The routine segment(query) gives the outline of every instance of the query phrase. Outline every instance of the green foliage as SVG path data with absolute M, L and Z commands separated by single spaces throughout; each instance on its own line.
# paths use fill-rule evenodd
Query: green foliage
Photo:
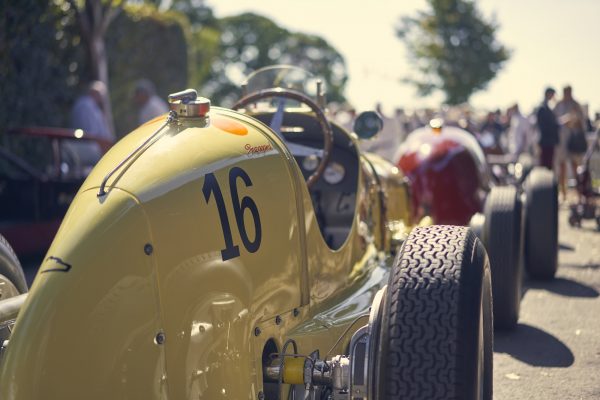
M 0 40 L 0 92 L 7 101 L 0 102 L 0 130 L 20 126 L 69 126 L 70 108 L 78 95 L 91 78 L 91 71 L 89 67 L 76 20 L 68 2 L 40 0 L 20 0 L 18 6 L 2 2 Z M 166 94 L 186 88 L 188 79 L 187 44 L 190 40 L 190 28 L 186 17 L 176 12 L 159 13 L 153 6 L 127 6 L 111 24 L 106 35 L 106 42 L 109 61 L 110 91 L 117 133 L 123 135 L 137 126 L 137 110 L 132 101 L 133 88 L 137 79 L 146 78 L 154 82 L 159 95 L 166 99 Z
M 205 28 L 192 32 L 192 40 L 188 47 L 188 53 L 190 61 L 189 70 L 189 86 L 195 88 L 199 88 L 210 78 L 212 61 L 216 59 L 220 53 L 220 30 L 210 27 Z
M 493 79 L 510 56 L 510 52 L 494 38 L 498 26 L 495 21 L 487 22 L 480 14 L 471 0 L 428 0 L 429 10 L 420 12 L 414 17 L 403 17 L 397 31 L 398 36 L 404 41 L 411 61 L 419 72 L 419 77 L 410 77 L 405 80 L 416 86 L 420 94 L 427 95 L 436 90 L 444 91 L 448 104 L 459 104 L 467 101 L 474 92 L 485 88 L 489 81 Z
M 208 26 L 215 27 L 217 22 L 210 7 L 206 5 L 206 0 L 129 0 L 129 2 L 139 4 L 141 3 L 151 5 L 159 10 L 164 11 L 168 10 L 177 12 L 185 16 L 194 30 Z
M 252 13 L 217 20 L 202 0 L 144 0 L 127 4 L 110 24 L 105 37 L 109 75 L 109 89 L 117 135 L 122 136 L 136 127 L 138 111 L 132 99 L 135 82 L 144 77 L 156 85 L 158 95 L 166 99 L 169 93 L 191 87 L 201 88 L 201 94 L 211 98 L 214 104 L 229 105 L 240 97 L 239 83 L 249 73 L 265 66 L 276 64 L 294 64 L 324 78 L 328 85 L 328 101 L 344 101 L 343 91 L 348 76 L 343 57 L 321 37 L 287 31 L 267 18 Z M 0 1 L 0 92 L 5 100 L 0 103 L 0 132 L 9 127 L 33 125 L 68 127 L 70 109 L 77 96 L 91 79 L 92 73 L 72 2 L 64 0 L 19 0 L 18 5 Z M 163 4 L 170 4 L 170 11 L 158 11 Z
M 336 50 L 320 37 L 291 32 L 279 26 L 269 19 L 252 13 L 247 13 L 237 16 L 229 17 L 219 20 L 220 41 L 217 50 L 212 49 L 209 74 L 202 76 L 203 84 L 202 94 L 211 98 L 215 104 L 229 105 L 240 97 L 239 83 L 251 72 L 263 67 L 275 64 L 292 64 L 306 69 L 316 75 L 323 77 L 328 84 L 328 101 L 344 101 L 343 91 L 347 78 L 347 72 L 344 59 Z
M 205 0 L 145 0 L 146 3 L 155 4 L 160 10 L 165 9 L 168 5 L 168 10 L 181 16 L 186 22 L 183 26 L 189 26 L 187 39 L 188 67 L 188 87 L 198 88 L 210 77 L 210 71 L 211 61 L 217 57 L 220 50 L 219 46 L 220 32 L 218 29 L 218 19 L 214 17 L 213 13 L 211 8 L 205 5 Z
M 214 16 L 211 8 L 205 5 L 205 0 L 171 0 L 170 9 L 186 16 L 193 29 L 196 30 L 203 27 L 215 27 L 217 23 L 217 19 Z
M 77 93 L 79 83 L 88 79 L 85 57 L 71 16 L 67 12 L 70 5 L 46 0 L 21 0 L 17 2 L 2 2 L 0 8 L 0 87 L 3 99 L 0 103 L 0 134 L 7 128 L 26 125 L 67 126 L 70 105 Z
M 188 66 L 187 47 L 189 31 L 188 21 L 176 12 L 159 12 L 155 7 L 147 5 L 126 6 L 111 24 L 106 36 L 106 41 L 109 63 L 110 91 L 117 134 L 121 136 L 138 126 L 138 110 L 133 102 L 133 93 L 137 79 L 146 78 L 155 84 L 158 95 L 166 100 L 168 93 L 179 91 L 187 87 L 188 77 L 187 72 Z

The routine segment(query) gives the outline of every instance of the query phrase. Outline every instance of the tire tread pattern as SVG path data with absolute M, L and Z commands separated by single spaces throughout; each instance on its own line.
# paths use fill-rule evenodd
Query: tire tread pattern
M 518 320 L 521 295 L 522 267 L 521 256 L 523 251 L 522 236 L 522 210 L 520 201 L 517 197 L 517 190 L 514 186 L 493 187 L 485 205 L 485 227 L 484 242 L 490 260 L 494 301 L 494 324 L 496 328 L 507 329 L 514 328 Z
M 24 272 L 16 254 L 4 236 L 0 234 L 0 274 L 4 275 L 9 278 L 19 291 L 21 293 L 27 292 L 27 286 Z
M 537 166 L 529 175 L 525 183 L 525 189 L 527 197 L 525 254 L 526 262 L 525 266 L 528 273 L 532 278 L 544 280 L 554 279 L 558 266 L 558 197 L 556 181 L 552 172 Z
M 477 239 L 468 228 L 452 226 L 432 226 L 424 228 L 417 228 L 404 243 L 396 261 L 399 265 L 391 274 L 385 309 L 389 318 L 387 325 L 384 317 L 383 335 L 389 335 L 382 351 L 387 351 L 387 361 L 383 366 L 383 378 L 382 387 L 385 399 L 454 399 L 465 398 L 464 393 L 472 382 L 461 381 L 460 364 L 468 362 L 461 359 L 461 341 L 463 337 L 459 331 L 461 276 L 461 267 L 466 259 L 471 260 Z

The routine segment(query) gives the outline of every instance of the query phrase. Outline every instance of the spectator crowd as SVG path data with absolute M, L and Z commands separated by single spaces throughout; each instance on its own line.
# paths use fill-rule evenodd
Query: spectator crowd
M 459 126 L 474 135 L 488 154 L 507 154 L 517 159 L 525 154 L 533 157 L 536 163 L 556 172 L 562 199 L 566 196 L 567 180 L 568 174 L 574 175 L 588 147 L 588 134 L 600 127 L 600 113 L 596 113 L 593 120 L 589 116 L 588 106 L 575 100 L 572 87 L 568 85 L 563 88 L 561 98 L 557 99 L 556 90 L 551 87 L 545 88 L 541 103 L 530 113 L 523 113 L 518 104 L 513 104 L 503 112 L 499 109 L 485 112 L 465 106 L 445 107 L 440 111 L 429 109 L 422 109 L 409 112 L 398 107 L 392 116 L 385 115 L 380 104 L 375 105 L 384 122 L 384 128 L 374 139 L 361 142 L 362 149 L 376 153 L 392 162 L 396 151 L 410 132 L 428 124 L 432 118 L 442 117 L 445 124 Z M 340 124 L 350 130 L 356 114 L 354 109 L 334 108 L 333 116 Z
M 439 111 L 423 109 L 410 112 L 398 107 L 391 116 L 384 114 L 381 103 L 375 106 L 384 123 L 382 131 L 372 140 L 360 142 L 364 150 L 376 153 L 392 162 L 398 149 L 409 133 L 428 124 L 432 118 L 441 117 L 445 124 L 459 126 L 474 135 L 488 154 L 508 154 L 516 159 L 527 153 L 539 164 L 556 172 L 562 197 L 566 196 L 568 174 L 574 175 L 588 147 L 587 134 L 600 126 L 600 113 L 596 113 L 594 120 L 590 119 L 587 105 L 582 105 L 574 99 L 572 86 L 563 87 L 561 99 L 557 100 L 556 90 L 550 86 L 545 89 L 541 103 L 530 114 L 524 114 L 516 102 L 504 112 L 499 110 L 484 112 L 466 106 L 444 107 Z M 101 138 L 115 141 L 115 136 L 108 125 L 104 109 L 107 93 L 105 85 L 101 82 L 95 81 L 89 84 L 86 91 L 74 103 L 71 114 L 71 127 Z M 132 100 L 138 110 L 137 123 L 142 124 L 169 111 L 166 102 L 157 95 L 153 83 L 145 79 L 141 79 L 136 82 Z M 357 114 L 353 108 L 334 107 L 330 107 L 333 118 L 341 125 L 351 131 Z

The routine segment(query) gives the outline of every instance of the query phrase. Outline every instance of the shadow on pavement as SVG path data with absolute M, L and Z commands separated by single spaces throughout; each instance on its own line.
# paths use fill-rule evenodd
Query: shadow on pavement
M 596 227 L 597 228 L 587 227 L 583 227 L 579 229 L 581 229 L 588 232 L 596 233 L 600 232 L 600 229 Z
M 519 324 L 514 331 L 508 332 L 496 332 L 494 339 L 494 352 L 505 353 L 529 365 L 539 367 L 570 367 L 574 362 L 574 356 L 570 349 L 561 341 L 552 335 L 537 328 L 524 324 Z
M 600 269 L 600 264 L 596 263 L 588 263 L 584 264 L 574 263 L 561 263 L 559 268 L 568 268 L 583 269 L 587 269 L 596 270 Z
M 573 246 L 563 243 L 559 243 L 559 250 L 571 251 L 575 251 L 575 248 Z
M 595 298 L 600 296 L 599 292 L 594 288 L 576 281 L 559 277 L 551 281 L 544 282 L 528 281 L 526 286 L 530 288 L 546 290 L 559 295 L 571 297 L 590 298 Z

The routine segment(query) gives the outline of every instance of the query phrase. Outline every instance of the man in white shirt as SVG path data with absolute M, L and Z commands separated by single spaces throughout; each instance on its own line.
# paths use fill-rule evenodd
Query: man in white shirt
M 510 125 L 508 131 L 508 148 L 509 154 L 517 157 L 523 153 L 528 152 L 529 148 L 532 143 L 532 131 L 531 126 L 527 118 L 520 113 L 518 104 L 515 104 L 509 108 L 508 112 L 510 119 Z
M 134 96 L 134 100 L 139 109 L 138 118 L 138 122 L 140 125 L 156 117 L 168 112 L 168 106 L 164 100 L 157 95 L 155 87 L 153 83 L 145 79 L 142 79 L 136 82 Z
M 108 124 L 103 108 L 103 100 L 107 93 L 106 85 L 100 81 L 92 81 L 88 87 L 87 92 L 76 99 L 71 111 L 71 127 L 75 129 L 82 129 L 85 134 L 96 137 L 109 140 L 114 141 L 114 136 L 110 130 Z

